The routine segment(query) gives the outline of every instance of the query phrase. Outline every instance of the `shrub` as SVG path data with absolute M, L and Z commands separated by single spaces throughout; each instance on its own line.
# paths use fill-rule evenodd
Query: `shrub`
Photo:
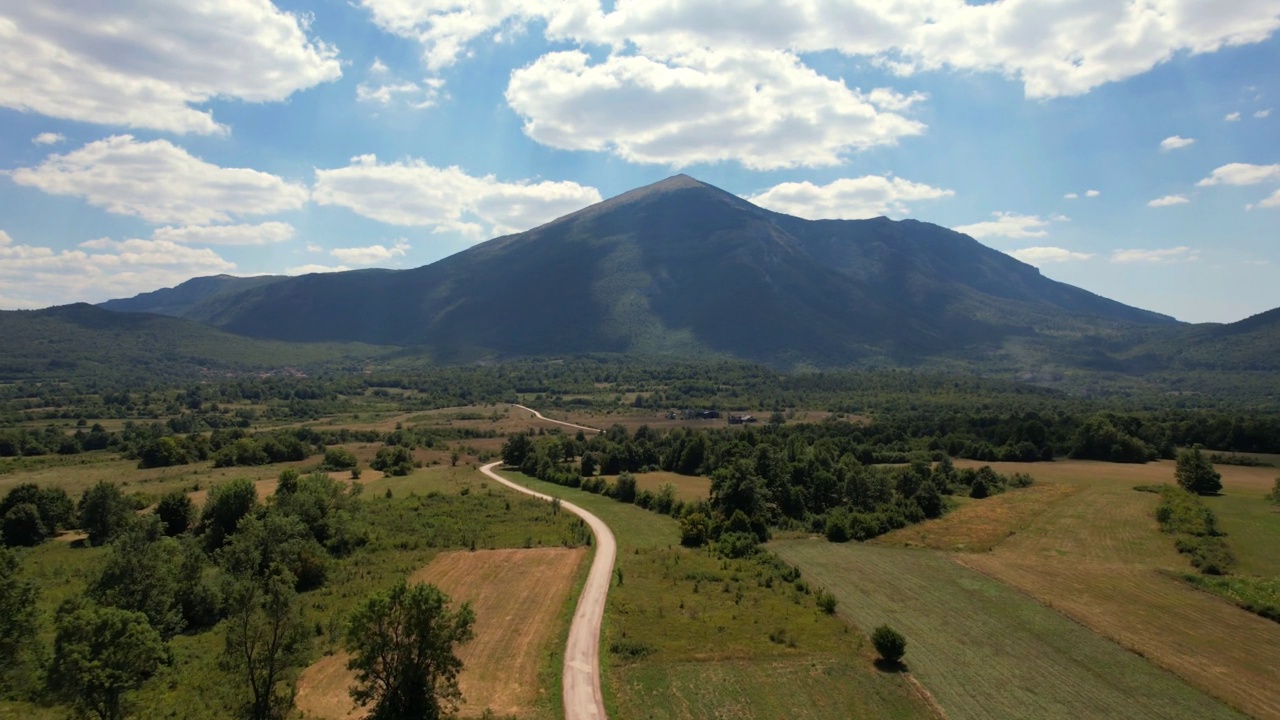
M 326 449 L 322 466 L 323 469 L 333 471 L 348 470 L 356 467 L 359 462 L 352 452 L 344 448 L 337 448 L 335 447 Z
M 754 554 L 758 548 L 758 540 L 755 534 L 748 532 L 726 532 L 720 537 L 716 548 L 718 553 L 725 557 L 733 559 L 748 557 Z
M 637 485 L 634 476 L 629 472 L 623 472 L 618 477 L 613 490 L 613 497 L 620 502 L 631 503 L 635 502 L 637 494 Z
M 23 503 L 13 507 L 5 514 L 0 522 L 0 534 L 5 545 L 14 546 L 34 546 L 39 544 L 46 538 L 46 531 L 39 514 L 38 508 L 33 503 Z
M 1213 467 L 1212 462 L 1201 452 L 1201 448 L 1197 445 L 1190 450 L 1179 455 L 1176 465 L 1175 476 L 1178 485 L 1187 491 L 1202 495 L 1220 492 L 1222 488 L 1221 476 Z
M 906 646 L 906 639 L 902 634 L 887 625 L 881 625 L 874 630 L 871 638 L 873 645 L 883 660 L 892 663 L 899 663 L 905 654 Z
M 838 603 L 838 599 L 830 592 L 825 589 L 820 589 L 816 595 L 816 602 L 818 607 L 826 614 L 831 615 L 835 613 Z
M 1268 501 L 1274 504 L 1280 505 L 1280 477 L 1276 477 L 1273 488 L 1267 496 Z
M 686 547 L 700 547 L 708 543 L 709 531 L 709 523 L 707 517 L 702 513 L 696 512 L 682 518 L 680 522 L 681 538 L 681 544 Z
M 185 533 L 191 526 L 195 512 L 194 505 L 188 496 L 180 491 L 174 491 L 163 496 L 157 505 L 155 513 L 159 518 L 164 527 L 164 531 L 167 536 L 176 536 Z
M 96 546 L 103 545 L 124 529 L 134 513 L 129 501 L 115 484 L 105 481 L 101 481 L 81 495 L 77 510 L 81 528 L 87 533 L 90 544 Z

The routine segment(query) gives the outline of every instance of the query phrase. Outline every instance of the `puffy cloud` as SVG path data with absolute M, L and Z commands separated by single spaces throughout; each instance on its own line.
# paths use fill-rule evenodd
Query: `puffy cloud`
M 1217 168 L 1207 177 L 1198 182 L 1197 186 L 1212 186 L 1222 184 L 1238 186 L 1252 185 L 1274 180 L 1280 180 L 1280 164 L 1266 165 L 1257 165 L 1245 163 L 1232 163 Z
M 407 81 L 373 85 L 364 82 L 357 86 L 357 100 L 364 102 L 371 102 L 383 105 L 389 105 L 399 97 L 404 97 L 414 109 L 424 109 L 434 106 L 439 99 L 443 81 L 437 78 L 428 78 L 421 84 Z
M 859 219 L 891 214 L 900 216 L 909 213 L 908 202 L 930 200 L 954 196 L 954 191 L 935 187 L 902 179 L 878 176 L 838 179 L 828 184 L 819 186 L 806 181 L 782 183 L 747 198 L 752 203 L 775 211 L 811 219 Z
M 1149 264 L 1188 261 L 1194 261 L 1199 259 L 1199 251 L 1183 246 L 1164 249 L 1119 249 L 1112 252 L 1111 263 L 1145 263 Z
M 226 130 L 214 120 L 212 112 L 194 107 L 215 98 L 233 98 L 253 102 L 280 101 L 301 90 L 342 76 L 335 50 L 307 35 L 307 21 L 278 9 L 268 0 L 227 0 L 219 2 L 172 2 L 165 0 L 114 0 L 110 2 L 9 2 L 0 7 L 0 106 L 66 119 L 184 133 L 214 133 Z
M 36 307 L 80 301 L 97 302 L 116 297 L 129 296 L 163 286 L 175 285 L 195 276 L 232 271 L 236 267 L 209 249 L 196 249 L 167 240 L 128 239 L 120 241 L 104 238 L 84 242 L 74 249 L 57 251 L 48 247 L 15 244 L 7 234 L 0 232 L 0 296 L 8 307 Z
M 1150 207 L 1167 207 L 1186 203 L 1190 202 L 1188 198 L 1179 194 L 1173 194 L 1152 200 L 1146 204 Z
M 163 240 L 190 245 L 196 244 L 252 246 L 283 242 L 292 239 L 295 234 L 295 229 L 291 224 L 282 222 L 268 222 L 255 225 L 244 224 L 238 225 L 169 227 L 157 228 L 152 234 L 153 240 Z
M 1058 262 L 1079 261 L 1091 259 L 1095 255 L 1088 253 L 1075 252 L 1059 247 L 1031 247 L 1010 252 L 1010 255 L 1021 261 L 1033 265 L 1038 266 L 1048 263 Z
M 1196 140 L 1189 138 L 1184 138 L 1177 135 L 1163 139 L 1160 144 L 1161 151 L 1167 151 L 1184 148 L 1193 144 Z
M 1018 238 L 1036 238 L 1048 236 L 1047 228 L 1053 221 L 1065 221 L 1069 219 L 1058 215 L 1045 220 L 1037 215 L 1025 215 L 1003 212 L 996 212 L 992 215 L 997 219 L 953 228 L 955 231 L 970 235 L 975 238 L 997 237 Z
M 1090 189 L 1085 192 L 1085 198 L 1095 198 L 1101 195 L 1099 190 Z
M 32 139 L 32 144 L 43 145 L 51 145 L 60 143 L 66 140 L 65 136 L 59 133 L 49 132 L 44 132 L 39 134 Z
M 503 27 L 544 20 L 548 38 L 634 49 L 651 58 L 673 58 L 696 48 L 729 51 L 766 48 L 805 53 L 833 51 L 852 57 L 868 57 L 900 73 L 944 69 L 998 72 L 1021 81 L 1028 97 L 1041 98 L 1082 94 L 1102 84 L 1141 74 L 1181 52 L 1196 54 L 1266 40 L 1280 24 L 1273 0 L 1238 0 L 1229 4 L 1213 0 L 1080 0 L 1071 3 L 1016 0 L 974 4 L 961 0 L 783 0 L 741 0 L 729 6 L 722 0 L 617 0 L 607 13 L 599 0 L 488 0 L 476 4 L 452 0 L 363 0 L 379 27 L 421 42 L 428 67 L 439 69 L 455 62 L 477 38 L 496 35 Z
M 1254 117 L 1258 119 L 1264 119 L 1270 116 L 1272 109 L 1264 109 L 1266 110 L 1261 110 L 1254 113 Z
M 1241 118 L 1241 113 L 1237 111 L 1238 112 L 1232 112 L 1224 116 L 1224 120 L 1227 122 L 1238 122 Z
M 1064 194 L 1064 199 L 1069 200 L 1074 200 L 1082 197 L 1087 198 L 1095 198 L 1100 196 L 1101 192 L 1095 189 L 1088 189 L 1083 193 L 1071 192 Z
M 35 168 L 22 168 L 8 173 L 17 184 L 35 187 L 47 193 L 82 197 L 91 204 L 113 213 L 137 216 L 151 222 L 195 225 L 230 221 L 233 215 L 258 215 L 299 208 L 307 201 L 308 191 L 304 186 L 287 182 L 280 177 L 246 168 L 225 168 L 202 161 L 166 140 L 139 142 L 128 134 L 94 142 L 64 155 L 51 155 Z
M 457 167 L 437 168 L 417 159 L 383 164 L 373 155 L 355 157 L 347 167 L 317 171 L 313 197 L 317 203 L 345 207 L 363 216 L 392 225 L 430 227 L 439 232 L 456 231 L 478 239 L 487 233 L 506 233 L 524 230 L 600 201 L 597 189 L 572 182 L 500 182 L 492 176 L 473 177 Z
M 1277 190 L 1271 195 L 1258 203 L 1256 207 L 1267 208 L 1273 208 L 1280 207 L 1280 190 Z
M 407 241 L 399 239 L 389 248 L 380 244 L 363 247 L 340 248 L 331 250 L 330 254 L 346 265 L 370 265 L 389 260 L 393 258 L 405 256 L 410 247 Z
M 584 51 L 553 52 L 512 73 L 506 96 L 511 107 L 525 119 L 524 133 L 541 144 L 568 150 L 607 151 L 632 162 L 685 166 L 697 163 L 735 160 L 752 169 L 834 165 L 850 150 L 897 143 L 898 138 L 922 133 L 924 125 L 901 115 L 879 109 L 876 104 L 904 107 L 912 101 L 884 89 L 876 99 L 817 73 L 788 53 L 761 51 L 728 55 L 708 52 L 683 57 L 678 65 L 638 56 L 614 56 L 595 64 Z
M 1064 194 L 1064 199 L 1070 200 L 1074 200 L 1079 198 L 1079 194 L 1074 192 Z

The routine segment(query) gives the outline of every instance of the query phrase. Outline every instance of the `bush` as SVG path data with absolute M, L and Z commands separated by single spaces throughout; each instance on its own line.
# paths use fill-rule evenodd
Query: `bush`
M 325 453 L 322 465 L 322 469 L 333 471 L 348 470 L 356 467 L 358 463 L 356 456 L 348 450 L 343 448 L 328 448 Z
M 875 629 L 871 637 L 873 645 L 883 660 L 892 663 L 899 663 L 905 654 L 906 640 L 902 634 L 887 625 L 881 625 Z
M 103 545 L 124 529 L 133 516 L 133 509 L 129 501 L 115 484 L 105 481 L 101 481 L 83 494 L 77 508 L 81 528 L 87 533 L 90 544 L 96 546 Z
M 163 496 L 157 505 L 155 512 L 163 525 L 165 534 L 172 537 L 183 534 L 191 527 L 195 512 L 194 504 L 186 494 L 180 491 L 174 491 Z
M 614 486 L 613 493 L 614 498 L 620 502 L 631 503 L 635 502 L 637 494 L 637 485 L 634 476 L 629 472 L 624 472 L 619 475 Z
M 1270 503 L 1280 505 L 1280 477 L 1276 477 L 1273 488 L 1267 496 L 1267 499 Z
M 838 604 L 838 599 L 830 592 L 825 589 L 820 589 L 816 596 L 816 602 L 818 607 L 825 613 L 832 616 L 835 612 Z
M 720 538 L 716 547 L 718 553 L 724 557 L 734 559 L 748 557 L 756 553 L 758 546 L 758 539 L 754 533 L 746 532 L 726 532 Z
M 46 531 L 37 507 L 29 502 L 13 506 L 0 521 L 0 535 L 2 535 L 4 544 L 10 546 L 34 546 L 39 544 L 46 538 Z
M 681 538 L 681 544 L 686 547 L 696 548 L 705 545 L 709 538 L 709 523 L 707 517 L 702 513 L 695 512 L 682 518 L 680 522 Z
M 1197 445 L 1190 450 L 1179 455 L 1176 465 L 1175 476 L 1178 485 L 1187 491 L 1202 495 L 1218 493 L 1222 490 L 1221 476 L 1214 468 L 1212 462 L 1201 452 L 1201 448 Z
M 242 478 L 232 480 L 211 490 L 202 511 L 200 524 L 209 550 L 215 550 L 223 545 L 228 537 L 234 533 L 241 519 L 253 511 L 258 505 L 257 490 L 252 480 Z

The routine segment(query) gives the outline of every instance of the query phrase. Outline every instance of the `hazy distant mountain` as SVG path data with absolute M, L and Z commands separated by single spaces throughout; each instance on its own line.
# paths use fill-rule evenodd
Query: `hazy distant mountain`
M 765 210 L 718 189 L 682 175 L 627 193 L 523 233 L 495 239 L 412 271 L 368 270 L 285 278 L 200 278 L 173 289 L 108 303 L 104 307 L 171 314 L 201 320 L 237 334 L 290 341 L 350 341 L 423 347 L 440 359 L 602 352 L 728 356 L 781 363 L 845 364 L 870 360 L 908 362 L 925 357 L 999 350 L 1006 341 L 1121 336 L 1135 327 L 1175 325 L 1173 318 L 1127 306 L 1042 276 L 1038 270 L 944 227 L 909 220 L 809 221 Z
M 343 358 L 369 357 L 385 353 L 387 349 L 347 344 L 293 344 L 242 337 L 189 320 L 151 314 L 117 313 L 83 303 L 37 310 L 0 311 L 0 336 L 6 339 L 0 346 L 0 381 L 46 378 L 90 378 L 106 382 L 119 378 L 153 381 L 175 376 L 189 376 L 202 369 L 213 371 L 256 371 L 333 362 Z

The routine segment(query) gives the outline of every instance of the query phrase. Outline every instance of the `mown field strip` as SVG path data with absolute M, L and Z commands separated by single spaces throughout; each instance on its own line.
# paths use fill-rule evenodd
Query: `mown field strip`
M 1132 719 L 1208 718 L 1241 718 L 1238 713 L 1204 693 L 1003 584 L 961 566 L 936 552 L 801 540 L 770 545 L 782 558 L 800 567 L 809 582 L 829 588 L 840 601 L 839 612 L 865 629 L 887 622 L 908 637 L 907 663 L 912 673 L 927 687 L 953 720 L 1022 718 L 1061 719 L 1120 717 Z

